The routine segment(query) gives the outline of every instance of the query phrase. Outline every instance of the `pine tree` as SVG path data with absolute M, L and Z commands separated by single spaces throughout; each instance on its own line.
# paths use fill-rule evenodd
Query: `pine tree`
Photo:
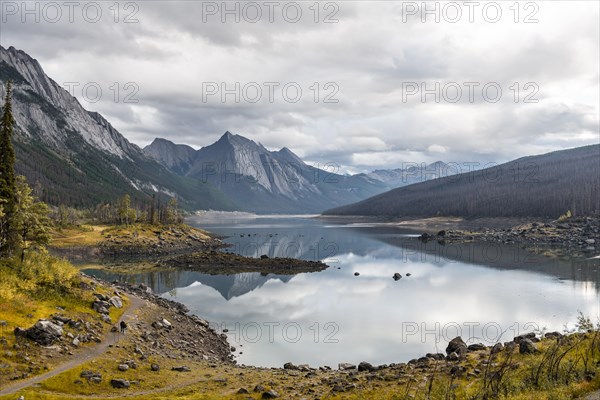
M 14 169 L 15 161 L 15 154 L 12 142 L 15 121 L 12 114 L 12 107 L 11 98 L 12 86 L 10 80 L 7 84 L 5 100 L 2 115 L 0 121 L 0 198 L 3 202 L 3 215 L 0 219 L 0 256 L 5 256 L 10 255 L 15 246 L 15 237 L 12 222 L 14 218 L 15 202 L 15 173 Z
M 18 241 L 21 252 L 21 260 L 23 263 L 25 256 L 25 251 L 34 246 L 42 246 L 48 243 L 50 237 L 49 234 L 51 223 L 49 216 L 49 208 L 45 203 L 37 201 L 32 192 L 24 176 L 18 176 L 16 179 L 16 187 L 15 196 L 16 200 L 13 227 L 14 231 L 18 236 Z

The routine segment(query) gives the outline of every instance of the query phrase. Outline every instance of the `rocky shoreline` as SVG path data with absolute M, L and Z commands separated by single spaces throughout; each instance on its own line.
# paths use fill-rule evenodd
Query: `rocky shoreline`
M 210 233 L 185 225 L 163 227 L 137 226 L 107 228 L 101 239 L 95 244 L 86 246 L 56 247 L 51 249 L 54 254 L 77 263 L 98 263 L 109 269 L 131 272 L 135 272 L 141 268 L 169 269 L 174 268 L 192 270 L 210 274 L 232 274 L 248 272 L 256 272 L 264 274 L 290 275 L 300 273 L 321 271 L 329 267 L 320 261 L 312 261 L 287 258 L 273 258 L 263 255 L 259 258 L 246 257 L 220 250 L 228 247 L 228 245 Z
M 530 222 L 517 225 L 507 228 L 482 228 L 471 230 L 442 230 L 436 233 L 423 233 L 419 238 L 422 242 L 437 241 L 441 243 L 460 243 L 477 241 L 490 243 L 517 244 L 527 250 L 537 254 L 544 254 L 557 257 L 590 258 L 597 256 L 600 252 L 600 217 L 595 216 L 587 217 L 574 217 L 566 219 L 543 222 Z
M 248 272 L 258 272 L 262 274 L 267 274 L 288 275 L 300 273 L 315 272 L 325 270 L 329 266 L 319 261 L 313 261 L 288 258 L 270 258 L 264 255 L 259 258 L 254 258 L 246 257 L 231 253 L 226 253 L 214 251 L 179 255 L 161 262 L 157 265 L 172 268 L 177 268 L 202 272 L 208 274 L 234 274 Z

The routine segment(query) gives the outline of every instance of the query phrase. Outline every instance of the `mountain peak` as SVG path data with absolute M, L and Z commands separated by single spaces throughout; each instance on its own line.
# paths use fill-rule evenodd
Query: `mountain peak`
M 151 146 L 160 144 L 171 145 L 175 145 L 175 143 L 167 139 L 156 137 L 152 142 L 151 144 L 146 147 L 151 147 Z
M 228 144 L 235 147 L 238 146 L 246 146 L 250 145 L 259 146 L 253 141 L 243 136 L 234 134 L 228 131 L 226 131 L 216 143 L 221 144 Z

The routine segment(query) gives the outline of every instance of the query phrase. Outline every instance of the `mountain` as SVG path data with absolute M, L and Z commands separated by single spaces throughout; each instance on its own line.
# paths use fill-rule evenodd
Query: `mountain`
M 181 147 L 163 139 L 159 140 L 158 144 L 153 143 L 144 149 L 145 153 L 182 175 L 212 184 L 226 195 L 240 210 L 262 213 L 317 213 L 325 209 L 361 200 L 389 189 L 385 183 L 363 174 L 350 176 L 339 174 L 307 165 L 287 147 L 277 151 L 269 151 L 264 146 L 242 136 L 226 132 L 218 141 L 197 151 L 190 166 L 189 151 L 181 151 Z
M 518 216 L 555 218 L 569 210 L 577 214 L 588 214 L 600 211 L 600 145 L 592 145 L 534 156 L 525 157 L 503 164 L 485 169 L 432 180 L 395 189 L 360 202 L 326 211 L 324 215 L 346 215 L 391 216 L 397 217 L 408 216 L 426 217 L 439 215 L 444 216 L 487 217 L 509 217 Z
M 372 178 L 385 183 L 391 188 L 395 188 L 404 186 L 454 174 L 455 169 L 451 168 L 451 166 L 441 161 L 438 161 L 428 165 L 424 163 L 420 164 L 412 163 L 408 167 L 403 168 L 380 170 L 375 170 L 366 175 Z
M 189 209 L 210 208 L 225 210 L 234 208 L 233 204 L 221 193 L 209 184 L 177 175 L 145 154 L 139 147 L 131 143 L 122 135 L 100 114 L 85 110 L 75 98 L 45 74 L 39 63 L 24 52 L 11 47 L 7 49 L 0 47 L 0 104 L 5 96 L 5 85 L 8 80 L 13 81 L 13 112 L 16 122 L 14 142 L 17 159 L 17 173 L 25 175 L 32 186 L 37 187 L 41 199 L 55 205 L 63 203 L 68 205 L 90 207 L 102 202 L 114 201 L 116 197 L 129 193 L 134 199 L 146 199 L 157 193 L 159 197 L 178 196 L 181 205 Z
M 150 145 L 146 146 L 143 150 L 146 155 L 160 163 L 179 175 L 184 175 L 188 172 L 192 165 L 197 151 L 191 147 L 186 145 L 176 144 L 170 141 L 160 138 L 156 138 Z

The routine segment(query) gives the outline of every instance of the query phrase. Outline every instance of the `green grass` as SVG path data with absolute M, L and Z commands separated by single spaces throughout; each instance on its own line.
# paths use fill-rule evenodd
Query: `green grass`
M 0 385 L 7 383 L 8 379 L 15 374 L 25 373 L 36 375 L 63 361 L 63 357 L 57 355 L 43 360 L 37 359 L 42 349 L 29 340 L 16 337 L 13 332 L 16 327 L 29 328 L 40 319 L 49 319 L 54 314 L 60 313 L 72 319 L 81 319 L 88 322 L 100 322 L 99 314 L 91 309 L 94 291 L 82 289 L 81 285 L 83 281 L 77 269 L 65 260 L 54 258 L 43 252 L 29 254 L 24 264 L 14 259 L 0 261 L 0 321 L 5 321 L 6 325 L 0 327 L 0 365 L 9 366 L 0 370 Z M 111 308 L 110 315 L 114 322 L 119 319 L 129 303 L 129 299 L 124 299 L 124 305 L 122 309 Z M 79 332 L 66 325 L 64 327 L 65 335 L 69 332 L 76 336 Z M 33 366 L 22 357 L 22 352 L 37 364 Z M 106 334 L 111 327 L 103 323 L 102 333 Z M 97 287 L 100 292 L 110 293 L 109 288 Z M 81 348 L 92 345 L 82 343 Z

